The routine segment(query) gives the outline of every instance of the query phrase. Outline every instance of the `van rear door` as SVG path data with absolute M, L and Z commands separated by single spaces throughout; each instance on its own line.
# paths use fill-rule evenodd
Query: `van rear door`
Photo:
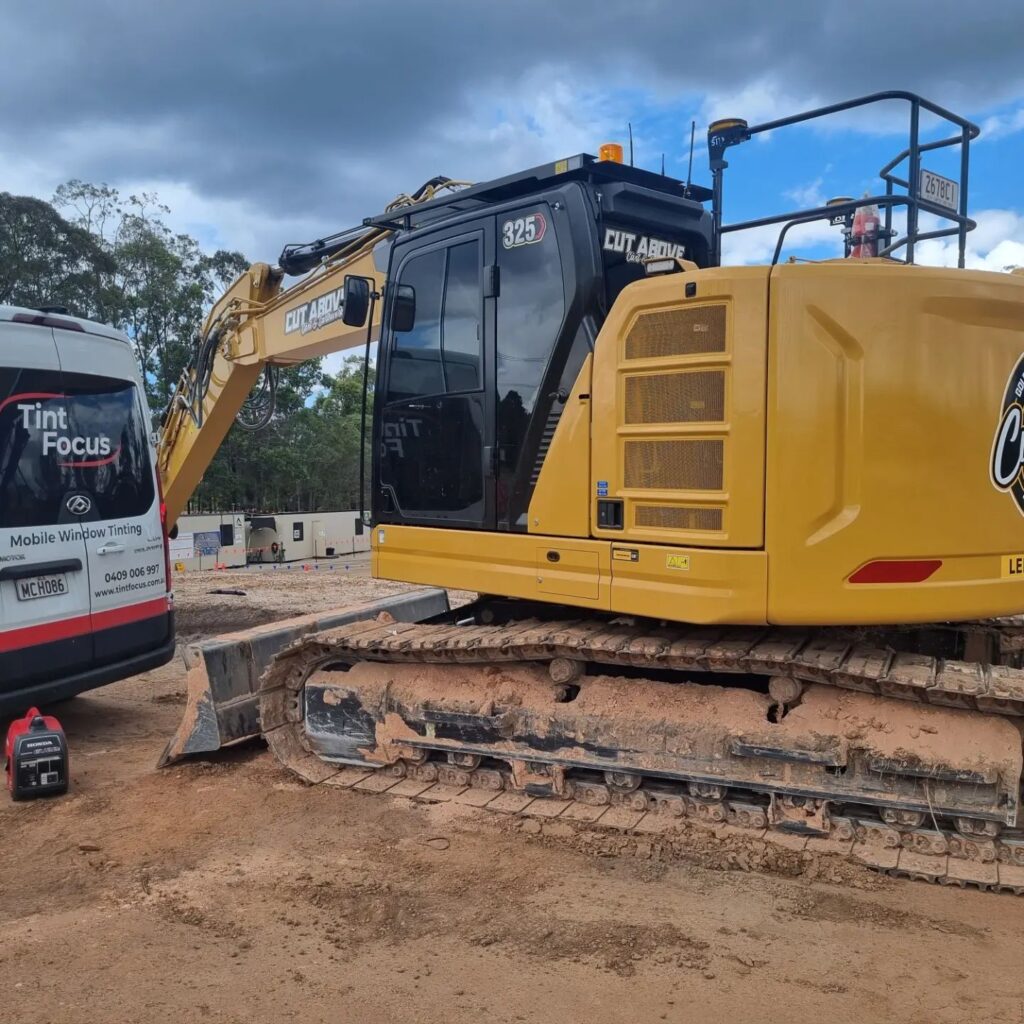
M 151 436 L 152 427 L 133 350 L 126 337 L 54 330 L 70 421 L 68 458 L 75 467 L 78 486 L 92 504 L 81 522 L 87 557 L 96 660 L 98 665 L 118 661 L 160 646 L 170 638 L 171 626 L 163 531 Z
M 0 696 L 40 682 L 88 670 L 94 661 L 86 546 L 78 528 L 80 502 L 74 470 L 55 454 L 54 441 L 68 419 L 58 355 L 51 327 L 13 321 L 14 312 L 0 316 Z

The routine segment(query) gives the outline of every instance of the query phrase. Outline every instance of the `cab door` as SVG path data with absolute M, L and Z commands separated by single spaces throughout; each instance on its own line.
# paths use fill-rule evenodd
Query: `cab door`
M 377 522 L 493 530 L 495 522 L 495 476 L 496 472 L 493 345 L 493 296 L 484 294 L 484 270 L 493 260 L 493 222 L 489 221 L 419 244 L 412 243 L 396 248 L 393 258 L 383 350 L 376 396 L 375 438 L 379 456 L 373 506 Z M 402 294 L 415 305 L 411 324 L 399 331 L 393 312 L 395 294 Z
M 87 670 L 93 659 L 86 547 L 79 529 L 74 471 L 63 464 L 54 443 L 68 419 L 62 379 L 52 328 L 44 325 L 0 319 L 0 697 L 40 682 Z

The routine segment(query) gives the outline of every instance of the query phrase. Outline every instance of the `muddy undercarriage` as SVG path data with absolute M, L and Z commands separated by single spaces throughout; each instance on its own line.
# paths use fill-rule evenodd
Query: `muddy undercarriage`
M 655 833 L 684 818 L 759 831 L 788 845 L 805 841 L 886 871 L 937 881 L 1024 893 L 1024 815 L 1021 811 L 1024 670 L 1019 669 L 1022 627 L 1016 620 L 886 631 L 703 629 L 663 623 L 606 619 L 511 618 L 501 604 L 481 601 L 438 622 L 396 622 L 388 615 L 309 635 L 278 653 L 260 682 L 259 705 L 262 732 L 280 760 L 310 782 L 323 782 L 353 766 L 376 772 L 378 789 L 435 785 L 480 793 L 472 802 L 512 811 L 530 801 L 549 800 L 550 814 Z

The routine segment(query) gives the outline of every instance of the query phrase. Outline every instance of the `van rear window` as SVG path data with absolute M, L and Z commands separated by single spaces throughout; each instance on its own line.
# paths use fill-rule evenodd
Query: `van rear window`
M 81 520 L 65 508 L 69 496 L 82 492 L 92 499 L 92 508 L 85 520 L 120 519 L 143 514 L 153 506 L 155 493 L 144 414 L 135 385 L 129 381 L 90 375 L 0 368 L 0 528 L 34 527 Z

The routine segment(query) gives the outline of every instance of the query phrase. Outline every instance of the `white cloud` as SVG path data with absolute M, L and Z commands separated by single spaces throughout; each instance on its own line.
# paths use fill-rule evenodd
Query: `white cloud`
M 601 142 L 618 141 L 623 144 L 628 158 L 627 123 L 636 111 L 633 101 L 616 93 L 579 82 L 570 69 L 548 64 L 526 71 L 498 95 L 486 91 L 471 99 L 468 106 L 441 119 L 437 137 L 431 140 L 431 151 L 443 150 L 457 165 L 444 173 L 483 181 L 581 152 L 596 153 Z M 635 139 L 638 159 L 643 152 L 643 139 Z
M 978 225 L 975 231 L 968 234 L 965 262 L 968 269 L 1004 271 L 1011 267 L 1024 265 L 1024 215 L 1014 210 L 994 209 L 982 211 L 973 216 Z M 955 267 L 958 259 L 958 243 L 955 237 L 929 240 L 918 244 L 915 251 L 915 262 L 925 265 Z M 925 231 L 933 226 L 922 218 L 922 226 Z
M 965 261 L 967 268 L 1001 272 L 1016 266 L 1024 266 L 1024 213 L 1009 209 L 990 209 L 973 214 L 978 227 L 968 234 Z M 781 224 L 723 236 L 723 263 L 735 265 L 766 263 L 771 260 Z M 823 258 L 842 255 L 842 237 L 839 229 L 821 221 L 795 227 L 788 233 L 783 258 L 790 254 Z M 958 258 L 958 239 L 953 236 L 947 238 L 927 240 L 915 246 L 915 263 L 930 266 L 956 267 Z M 922 213 L 919 229 L 924 233 L 950 223 Z M 905 231 L 905 214 L 897 213 L 892 223 L 899 236 Z
M 718 89 L 712 88 L 705 97 L 698 123 L 709 124 L 716 119 L 730 117 L 741 117 L 752 125 L 778 119 L 797 111 L 811 109 L 820 103 L 817 97 L 804 95 L 796 97 L 790 94 L 772 78 L 764 76 L 735 88 Z
M 28 195 L 49 201 L 54 190 L 65 178 L 61 177 L 52 164 L 0 146 L 0 179 L 2 190 L 15 195 Z
M 790 199 L 801 209 L 809 209 L 825 205 L 827 198 L 822 191 L 823 177 L 819 176 L 813 181 L 801 186 L 797 186 L 784 192 L 784 196 Z
M 763 264 L 771 261 L 783 223 L 726 234 L 723 238 L 723 264 L 734 265 Z M 782 257 L 812 250 L 816 259 L 842 255 L 842 237 L 839 229 L 822 220 L 796 226 L 787 233 Z
M 767 75 L 748 82 L 736 89 L 710 89 L 700 109 L 705 124 L 723 117 L 742 117 L 750 126 L 780 119 L 858 95 L 857 90 L 839 96 L 813 92 L 794 91 L 775 76 Z M 807 122 L 808 128 L 825 136 L 852 131 L 873 136 L 906 135 L 908 131 L 909 103 L 902 99 L 892 99 L 863 106 Z M 930 131 L 940 127 L 948 130 L 948 123 L 924 111 L 921 116 L 921 132 L 926 139 Z M 776 133 L 769 131 L 755 135 L 755 141 L 767 143 Z
M 283 218 L 261 208 L 249 200 L 205 197 L 196 193 L 187 183 L 175 181 L 128 181 L 118 185 L 123 195 L 143 191 L 157 193 L 161 202 L 170 208 L 171 212 L 165 219 L 173 230 L 187 233 L 197 238 L 206 251 L 222 248 L 240 250 L 252 261 L 275 262 L 284 243 L 308 239 L 325 232 L 325 225 L 310 219 Z
M 187 182 L 164 179 L 113 178 L 108 183 L 116 187 L 125 198 L 132 194 L 153 193 L 171 210 L 163 219 L 173 231 L 193 235 L 206 252 L 221 248 L 238 250 L 254 261 L 275 262 L 284 243 L 309 239 L 342 225 L 326 225 L 311 217 L 283 217 L 261 207 L 251 199 L 204 196 Z M 0 179 L 2 190 L 21 195 L 31 195 L 49 201 L 60 184 L 74 177 L 86 177 L 74 164 L 62 166 L 53 162 L 29 158 L 8 150 L 0 150 Z
M 990 116 L 982 121 L 979 141 L 992 141 L 1024 130 L 1024 107 L 1014 112 Z

